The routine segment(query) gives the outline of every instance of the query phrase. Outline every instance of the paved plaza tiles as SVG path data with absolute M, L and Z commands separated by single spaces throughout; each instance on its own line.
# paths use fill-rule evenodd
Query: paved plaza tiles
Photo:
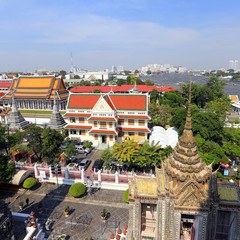
M 124 227 L 128 222 L 129 215 L 128 210 L 128 205 L 123 200 L 123 191 L 105 190 L 99 190 L 92 194 L 84 196 L 80 198 L 74 198 L 68 195 L 69 186 L 64 185 L 60 186 L 60 193 L 58 193 L 56 185 L 48 184 L 43 184 L 35 190 L 24 190 L 22 189 L 16 193 L 0 190 L 1 197 L 5 202 L 10 203 L 10 210 L 16 212 L 29 213 L 34 210 L 36 216 L 44 227 L 45 235 L 47 239 L 53 239 L 53 236 L 60 234 L 65 234 L 69 237 L 66 239 L 77 240 L 109 240 L 111 233 L 115 233 L 117 228 L 125 229 Z M 15 228 L 14 230 L 17 235 L 17 239 L 22 240 L 24 235 L 24 224 L 14 224 Z M 105 223 L 101 219 L 101 211 L 105 208 L 108 213 L 108 219 Z M 25 203 L 27 198 L 29 198 L 29 205 L 24 207 L 24 208 L 21 212 L 17 204 L 21 201 Z M 71 210 L 69 216 L 65 218 L 64 209 L 67 204 Z M 42 211 L 37 210 L 40 201 L 43 207 Z M 47 220 L 49 223 L 49 231 L 45 227 Z M 15 199 L 19 194 L 19 198 Z

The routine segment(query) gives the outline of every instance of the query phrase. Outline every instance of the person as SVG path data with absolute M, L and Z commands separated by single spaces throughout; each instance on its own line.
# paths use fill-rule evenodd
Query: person
M 29 202 L 29 198 L 26 199 L 26 203 L 28 206 Z

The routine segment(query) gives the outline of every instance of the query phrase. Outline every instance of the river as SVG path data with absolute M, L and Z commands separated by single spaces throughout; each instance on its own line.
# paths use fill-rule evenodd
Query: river
M 180 89 L 180 85 L 184 83 L 187 84 L 189 83 L 190 77 L 188 73 L 169 73 L 171 74 L 165 73 L 163 73 L 159 74 L 153 74 L 148 76 L 144 76 L 140 78 L 145 80 L 149 79 L 153 81 L 156 85 L 165 86 L 171 86 L 177 89 Z M 224 88 L 224 90 L 227 94 L 232 95 L 238 95 L 240 99 L 240 82 L 228 80 L 229 81 L 224 80 L 227 84 Z M 204 76 L 193 76 L 192 79 L 193 83 L 202 85 L 206 83 L 207 78 Z

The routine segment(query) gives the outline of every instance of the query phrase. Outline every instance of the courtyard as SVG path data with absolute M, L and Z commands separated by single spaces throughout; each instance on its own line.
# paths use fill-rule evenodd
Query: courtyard
M 11 211 L 29 214 L 34 211 L 39 223 L 42 224 L 46 239 L 53 239 L 55 235 L 66 234 L 67 238 L 65 239 L 79 240 L 83 239 L 84 240 L 90 239 L 95 240 L 109 240 L 111 233 L 116 233 L 117 228 L 124 229 L 124 226 L 128 224 L 128 205 L 123 200 L 123 191 L 105 190 L 100 189 L 90 195 L 89 193 L 80 198 L 74 198 L 68 195 L 69 186 L 65 185 L 61 185 L 58 192 L 57 186 L 54 184 L 40 184 L 35 190 L 25 190 L 21 189 L 17 192 L 1 190 L 0 188 L 1 199 L 8 203 Z M 22 240 L 25 235 L 25 229 L 24 222 L 14 222 L 14 232 L 16 236 L 16 239 Z M 107 220 L 104 222 L 101 218 L 101 213 L 105 207 L 107 214 Z M 68 217 L 65 216 L 64 209 L 67 204 L 70 208 L 70 213 Z M 23 210 L 19 209 L 19 202 L 24 202 Z M 29 205 L 26 204 L 27 197 L 29 200 Z M 42 209 L 38 209 L 40 205 Z

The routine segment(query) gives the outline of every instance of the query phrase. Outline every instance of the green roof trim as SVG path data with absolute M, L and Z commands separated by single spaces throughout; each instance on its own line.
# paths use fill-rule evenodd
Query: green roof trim
M 237 187 L 235 186 L 226 186 L 220 185 L 222 186 L 218 186 L 218 193 L 220 197 L 221 200 L 228 201 L 240 201 Z

